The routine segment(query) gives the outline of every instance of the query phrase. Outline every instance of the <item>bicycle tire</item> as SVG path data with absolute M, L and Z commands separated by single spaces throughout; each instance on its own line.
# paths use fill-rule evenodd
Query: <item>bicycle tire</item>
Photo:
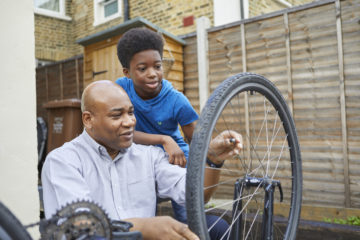
M 4 204 L 0 202 L 0 227 L 2 231 L 0 235 L 0 239 L 8 239 L 8 238 L 16 240 L 18 239 L 25 240 L 32 240 L 32 239 L 29 234 L 21 223 L 16 217 Z M 5 236 L 1 236 L 1 234 L 5 234 Z
M 285 233 L 277 229 L 276 235 L 273 239 L 283 239 L 290 240 L 295 239 L 298 224 L 300 216 L 302 196 L 302 174 L 300 149 L 294 122 L 285 100 L 280 92 L 273 83 L 262 76 L 250 73 L 241 73 L 228 78 L 218 86 L 208 100 L 202 112 L 195 128 L 190 146 L 189 158 L 186 181 L 186 203 L 189 228 L 202 239 L 210 239 L 205 218 L 204 191 L 204 174 L 206 158 L 210 141 L 218 125 L 221 127 L 224 123 L 217 123 L 224 112 L 224 116 L 231 116 L 232 122 L 228 124 L 232 126 L 237 126 L 237 122 L 234 123 L 233 115 L 227 113 L 239 107 L 239 115 L 243 109 L 245 114 L 246 107 L 241 108 L 241 95 L 254 96 L 255 110 L 257 102 L 262 98 L 264 99 L 264 116 L 269 119 L 261 121 L 264 124 L 273 123 L 273 135 L 275 127 L 279 129 L 279 139 L 284 139 L 288 146 L 284 143 L 281 148 L 289 150 L 280 154 L 275 167 L 272 159 L 268 159 L 267 166 L 267 170 L 272 170 L 273 172 L 260 173 L 266 176 L 269 174 L 275 179 L 275 174 L 279 172 L 278 167 L 283 167 L 282 172 L 283 176 L 279 174 L 281 179 L 288 185 L 285 194 L 288 203 L 287 207 L 284 211 L 287 224 Z M 242 171 L 246 171 L 246 175 L 255 171 L 250 172 L 246 167 L 258 164 L 256 175 L 260 171 L 263 160 L 257 159 L 257 155 L 265 151 L 260 149 L 258 153 L 251 142 L 255 137 L 262 138 L 268 138 L 259 135 L 262 134 L 262 127 L 258 132 L 254 131 L 253 135 L 241 128 L 244 141 L 244 148 L 242 152 L 244 160 L 239 159 L 244 162 Z M 248 230 L 245 225 L 247 220 L 243 221 L 244 229 L 243 238 L 256 239 L 256 233 L 250 232 L 252 227 L 259 222 L 258 220 L 259 209 L 253 218 Z M 260 125 L 257 110 L 256 109 L 251 124 L 254 128 Z M 277 114 L 281 121 L 278 128 L 275 116 Z M 273 114 L 275 118 L 267 112 L 269 108 L 274 108 Z M 269 152 L 273 146 L 267 146 L 266 154 L 270 156 Z M 244 151 L 250 152 L 249 158 L 244 157 Z M 254 193 L 249 201 L 258 196 Z M 276 139 L 272 142 L 277 142 L 280 140 Z M 235 160 L 235 165 L 240 163 Z M 284 153 L 284 158 L 280 155 Z M 246 207 L 252 204 L 248 203 Z M 240 218 L 244 218 L 242 214 Z

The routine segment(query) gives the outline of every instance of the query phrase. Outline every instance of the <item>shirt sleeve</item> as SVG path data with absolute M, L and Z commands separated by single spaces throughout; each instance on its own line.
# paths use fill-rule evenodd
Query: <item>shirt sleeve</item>
M 198 119 L 198 115 L 187 98 L 186 97 L 186 96 L 179 92 L 177 95 L 177 98 L 174 105 L 174 115 L 177 120 L 181 126 L 183 126 L 191 123 L 197 120 Z
M 155 171 L 155 176 L 158 189 L 157 188 L 157 193 L 159 197 L 164 198 L 170 198 L 179 204 L 185 205 L 185 195 L 186 173 L 186 169 L 169 163 L 168 160 L 168 154 L 161 149 L 154 146 L 154 151 L 153 155 L 155 163 L 154 169 Z
M 122 87 L 126 92 L 128 87 L 127 84 L 127 78 L 125 77 L 120 77 L 122 78 L 118 78 L 116 81 L 116 83 Z
M 90 194 L 90 190 L 86 182 L 81 173 L 81 164 L 76 154 L 70 151 L 64 152 L 60 152 L 55 150 L 48 155 L 44 164 L 42 171 L 42 181 L 43 193 L 44 209 L 46 218 L 50 218 L 58 210 L 65 205 L 78 200 L 91 200 Z

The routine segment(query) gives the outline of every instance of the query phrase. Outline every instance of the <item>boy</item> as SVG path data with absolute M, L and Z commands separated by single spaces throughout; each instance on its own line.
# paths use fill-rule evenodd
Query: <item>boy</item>
M 126 32 L 119 41 L 117 47 L 117 52 L 119 60 L 122 65 L 125 77 L 120 78 L 115 82 L 123 87 L 128 94 L 134 106 L 134 112 L 137 120 L 136 131 L 134 135 L 134 142 L 139 144 L 156 145 L 161 145 L 169 155 L 169 162 L 181 166 L 185 166 L 189 150 L 189 146 L 184 140 L 178 127 L 179 123 L 188 142 L 190 143 L 195 126 L 195 122 L 199 117 L 185 96 L 173 88 L 170 82 L 162 78 L 163 74 L 162 65 L 163 43 L 162 37 L 156 33 L 146 28 L 135 28 Z M 173 206 L 176 219 L 182 222 L 186 222 L 186 212 L 184 208 L 172 201 Z M 211 218 L 212 223 L 215 218 Z
M 163 73 L 162 66 L 163 41 L 161 36 L 151 30 L 144 28 L 136 28 L 128 31 L 124 35 L 119 41 L 117 49 L 119 59 L 123 67 L 123 72 L 125 77 L 119 79 L 115 82 L 123 87 L 128 94 L 135 108 L 135 113 L 138 123 L 136 130 L 142 132 L 148 133 L 152 135 L 136 132 L 134 142 L 142 144 L 161 145 L 168 154 L 170 163 L 185 166 L 189 150 L 189 146 L 184 140 L 178 128 L 179 123 L 188 142 L 190 142 L 198 116 L 188 100 L 184 95 L 173 88 L 170 82 L 162 78 Z

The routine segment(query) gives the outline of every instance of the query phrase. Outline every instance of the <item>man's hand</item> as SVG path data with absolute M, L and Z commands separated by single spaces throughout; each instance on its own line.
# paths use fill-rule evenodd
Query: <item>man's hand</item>
M 193 232 L 191 232 L 187 225 L 177 221 L 169 216 L 158 216 L 160 217 L 145 218 L 141 218 L 127 219 L 126 221 L 132 222 L 135 226 L 130 231 L 141 231 L 144 240 L 177 240 L 177 239 L 182 240 L 200 240 Z
M 230 130 L 225 130 L 213 139 L 211 141 L 209 147 L 208 154 L 208 158 L 213 162 L 217 164 L 221 163 L 227 158 L 234 155 L 239 154 L 243 147 L 243 144 L 242 135 L 234 131 Z
M 165 151 L 168 153 L 169 157 L 169 163 L 181 166 L 181 167 L 185 167 L 187 161 L 183 151 L 173 139 L 172 137 L 168 136 L 164 136 L 162 145 L 163 145 Z

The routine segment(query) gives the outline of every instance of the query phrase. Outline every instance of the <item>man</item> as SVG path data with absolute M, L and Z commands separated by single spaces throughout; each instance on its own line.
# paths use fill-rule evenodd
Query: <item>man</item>
M 124 90 L 120 86 L 110 81 L 105 80 L 92 83 L 84 90 L 82 98 L 82 118 L 85 129 L 81 135 L 53 151 L 47 157 L 42 172 L 42 180 L 45 215 L 48 219 L 61 207 L 73 201 L 85 199 L 94 201 L 103 207 L 111 219 L 128 221 L 134 224 L 133 230 L 141 231 L 145 239 L 198 239 L 185 225 L 168 217 L 155 217 L 156 197 L 170 198 L 181 204 L 185 204 L 185 169 L 178 166 L 169 164 L 166 153 L 162 149 L 157 147 L 133 144 L 133 135 L 136 122 L 133 106 Z M 220 164 L 229 154 L 235 154 L 241 147 L 241 136 L 234 132 L 227 132 L 221 134 L 213 140 L 210 146 L 219 157 L 211 160 L 216 164 Z M 206 184 L 212 184 L 217 181 L 219 171 L 208 169 L 205 175 Z M 209 199 L 212 193 L 208 190 L 205 194 L 205 199 Z M 235 139 L 235 144 L 229 139 Z

